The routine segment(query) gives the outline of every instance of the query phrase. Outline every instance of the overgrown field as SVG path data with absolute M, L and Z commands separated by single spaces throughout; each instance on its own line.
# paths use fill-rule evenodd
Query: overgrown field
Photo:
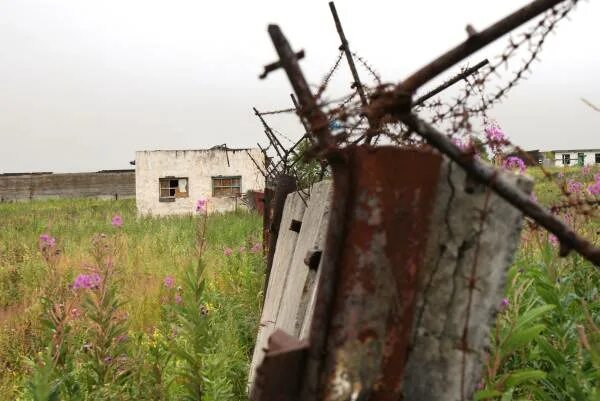
M 201 386 L 205 400 L 238 400 L 244 398 L 248 362 L 252 351 L 261 300 L 263 270 L 260 225 L 260 216 L 244 213 L 211 216 L 206 223 L 203 283 L 194 281 L 198 265 L 198 228 L 204 224 L 201 216 L 162 218 L 136 218 L 135 201 L 57 200 L 31 203 L 0 204 L 0 400 L 44 398 L 60 380 L 58 399 L 108 399 L 130 400 L 192 399 Z M 95 305 L 99 300 L 85 293 L 99 293 L 100 289 L 72 288 L 78 274 L 90 276 L 96 268 L 101 276 L 106 268 L 111 269 L 110 293 L 105 297 L 104 304 Z M 62 347 L 58 360 L 48 361 L 46 354 L 48 344 Z M 115 227 L 110 223 L 117 213 L 123 219 L 123 226 Z M 41 234 L 48 234 L 57 241 L 51 246 Z M 51 317 L 57 318 L 47 327 L 42 321 Z M 54 366 L 53 372 L 39 368 L 44 364 Z
M 134 201 L 59 200 L 27 203 L 0 204 L 0 400 L 194 400 L 244 400 L 247 371 L 260 312 L 263 271 L 260 216 L 244 213 L 209 216 L 206 222 L 202 215 L 165 218 L 136 218 Z M 522 244 L 511 270 L 506 298 L 499 307 L 498 324 L 492 336 L 489 359 L 478 399 L 577 400 L 600 400 L 600 300 L 599 296 L 600 274 L 596 268 L 576 255 L 559 258 L 556 240 L 541 230 L 529 226 L 524 230 Z M 600 221 L 580 213 L 567 212 L 560 216 L 599 246 Z M 573 169 L 550 172 L 572 189 L 587 190 L 597 172 Z M 561 194 L 557 186 L 544 179 L 538 169 L 529 172 L 537 178 L 536 195 L 542 203 L 553 204 Z

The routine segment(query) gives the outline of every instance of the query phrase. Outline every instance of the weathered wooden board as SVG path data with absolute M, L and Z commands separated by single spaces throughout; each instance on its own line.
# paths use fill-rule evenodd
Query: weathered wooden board
M 456 164 L 444 162 L 438 186 L 437 203 L 432 220 L 424 268 L 419 275 L 419 290 L 412 334 L 412 344 L 405 373 L 403 389 L 403 401 L 455 401 L 472 399 L 485 362 L 485 350 L 489 340 L 490 327 L 494 324 L 505 286 L 505 277 L 519 242 L 523 218 L 521 212 L 483 186 L 473 183 Z M 527 193 L 532 190 L 532 181 L 522 176 L 514 176 L 510 178 Z
M 323 251 L 327 225 L 332 185 L 330 181 L 323 181 L 314 185 L 310 193 L 310 199 L 303 220 L 289 271 L 286 280 L 284 292 L 276 321 L 276 326 L 291 335 L 301 339 L 300 333 L 305 320 L 305 316 L 310 316 L 310 311 L 307 315 L 307 309 L 310 299 L 314 299 L 315 278 L 318 273 L 318 267 L 313 270 L 304 262 L 309 251 Z
M 249 386 L 253 383 L 257 368 L 263 360 L 269 337 L 273 332 L 276 326 L 277 316 L 284 291 L 285 282 L 290 268 L 299 233 L 291 228 L 293 221 L 302 222 L 306 207 L 305 201 L 299 193 L 295 192 L 287 196 L 284 208 L 271 271 L 257 337 L 250 369 L 249 378 Z

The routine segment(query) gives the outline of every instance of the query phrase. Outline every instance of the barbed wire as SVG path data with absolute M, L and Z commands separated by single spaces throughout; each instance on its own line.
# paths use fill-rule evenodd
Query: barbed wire
M 558 23 L 567 17 L 577 4 L 577 0 L 572 0 L 559 4 L 545 13 L 542 17 L 523 28 L 521 32 L 509 37 L 502 51 L 488 64 L 463 79 L 457 95 L 451 102 L 444 101 L 446 94 L 442 93 L 414 108 L 414 112 L 430 114 L 428 121 L 432 124 L 443 126 L 447 135 L 458 140 L 462 138 L 475 138 L 483 147 L 492 145 L 486 139 L 483 128 L 493 120 L 488 117 L 488 111 L 501 100 L 530 73 L 534 62 L 539 59 L 539 55 L 551 32 L 555 32 Z M 344 52 L 340 50 L 333 64 L 321 80 L 315 95 L 319 107 L 325 111 L 331 128 L 340 147 L 356 144 L 369 135 L 373 136 L 374 144 L 387 143 L 397 146 L 404 146 L 416 147 L 425 146 L 423 139 L 415 135 L 402 123 L 382 121 L 374 134 L 365 117 L 364 108 L 357 96 L 357 89 L 344 96 L 330 99 L 325 98 L 332 78 L 339 69 Z M 541 170 L 545 178 L 556 183 L 563 198 L 552 210 L 578 209 L 583 213 L 589 213 L 589 208 L 598 205 L 599 201 L 576 198 L 568 191 L 564 182 L 557 181 L 542 165 Z M 275 170 L 294 174 L 294 168 L 300 163 L 298 157 L 290 158 L 291 151 L 297 148 L 300 142 L 295 142 L 280 130 L 271 130 L 293 145 L 284 154 L 285 160 L 277 156 L 273 156 L 274 165 L 287 166 Z M 366 70 L 376 86 L 363 85 L 366 92 L 372 95 L 377 89 L 385 86 L 374 67 L 356 52 L 351 52 L 359 65 Z M 509 154 L 521 154 L 531 164 L 536 163 L 527 152 L 507 140 L 503 150 Z M 512 70 L 508 79 L 493 90 L 487 90 L 494 82 L 503 78 L 508 70 Z M 297 112 L 293 107 L 260 114 L 264 115 Z M 305 146 L 305 155 L 311 156 L 310 147 Z M 525 54 L 516 65 L 513 61 L 521 54 Z M 297 177 L 304 180 L 307 174 L 303 173 Z M 483 123 L 473 121 L 473 118 L 483 119 Z
M 287 141 L 292 144 L 296 142 L 297 141 L 293 141 L 295 140 L 290 139 L 290 137 L 278 130 L 272 127 L 271 128 L 271 129 L 274 133 L 283 138 Z
M 371 64 L 366 61 L 363 57 L 359 55 L 355 52 L 351 52 L 352 56 L 358 60 L 359 62 L 364 68 L 371 76 L 378 86 L 382 84 L 382 81 L 379 75 L 371 65 Z
M 327 88 L 331 79 L 337 70 L 341 63 L 344 54 L 343 50 L 339 50 L 338 55 L 333 65 L 325 75 L 321 81 L 321 83 L 318 88 L 315 97 L 318 101 Z
M 558 23 L 567 17 L 575 7 L 577 0 L 573 0 L 558 5 L 546 12 L 544 16 L 520 33 L 516 41 L 513 36 L 508 38 L 508 43 L 500 54 L 493 58 L 494 61 L 484 68 L 473 78 L 467 80 L 461 92 L 452 103 L 448 104 L 442 102 L 440 97 L 424 105 L 423 109 L 429 109 L 434 115 L 428 120 L 432 124 L 437 124 L 457 115 L 457 110 L 468 110 L 471 116 L 481 115 L 507 95 L 509 91 L 517 85 L 531 69 L 532 62 L 536 61 L 549 34 L 554 31 Z M 501 77 L 500 69 L 509 70 L 510 62 L 523 47 L 527 47 L 528 56 L 523 59 L 520 66 L 513 72 L 513 76 L 503 85 L 498 86 L 494 92 L 478 99 L 478 105 L 469 105 L 473 95 L 475 86 L 480 87 L 482 92 L 489 86 L 492 76 Z
M 295 113 L 297 109 L 293 108 L 286 108 L 288 109 L 283 109 L 270 111 L 264 112 L 259 112 L 259 115 L 262 116 L 279 114 L 290 113 Z

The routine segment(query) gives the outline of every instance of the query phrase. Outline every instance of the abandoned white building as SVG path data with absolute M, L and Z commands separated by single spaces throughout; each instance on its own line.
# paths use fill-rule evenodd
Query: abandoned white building
M 588 149 L 570 150 L 556 150 L 552 151 L 555 166 L 561 167 L 566 166 L 580 166 L 600 164 L 600 149 Z
M 138 213 L 142 215 L 162 215 L 194 213 L 197 200 L 208 199 L 208 213 L 231 211 L 241 206 L 240 197 L 248 191 L 264 191 L 265 180 L 257 164 L 264 166 L 264 157 L 260 149 L 232 149 L 225 146 L 218 146 L 210 149 L 194 150 L 171 150 L 137 151 L 135 160 L 136 182 L 136 201 Z
M 528 165 L 540 164 L 546 167 L 560 167 L 579 166 L 577 167 L 596 165 L 600 165 L 600 149 L 575 149 L 573 150 L 558 150 L 542 151 L 538 150 L 522 151 L 516 152 L 510 155 L 521 157 Z

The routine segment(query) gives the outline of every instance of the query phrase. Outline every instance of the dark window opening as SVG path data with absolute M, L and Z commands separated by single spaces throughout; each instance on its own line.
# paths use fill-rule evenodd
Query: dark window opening
M 213 197 L 237 197 L 241 196 L 241 176 L 218 176 L 216 177 L 212 177 L 212 187 Z
M 600 164 L 600 153 L 596 153 L 595 156 L 595 162 L 596 164 Z
M 562 157 L 562 161 L 563 165 L 570 165 L 570 154 L 563 154 Z
M 188 178 L 180 177 L 176 178 L 170 177 L 165 178 L 159 178 L 159 201 L 164 202 L 173 202 L 177 198 L 185 198 L 189 196 L 188 191 Z

